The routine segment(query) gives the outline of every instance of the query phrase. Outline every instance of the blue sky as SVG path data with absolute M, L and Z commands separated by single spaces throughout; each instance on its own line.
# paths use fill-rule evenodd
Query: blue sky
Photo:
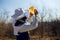
M 14 15 L 14 10 L 18 8 L 28 9 L 31 5 L 35 6 L 36 9 L 38 9 L 38 11 L 42 11 L 41 10 L 44 6 L 47 10 L 48 8 L 53 10 L 56 9 L 58 10 L 57 15 L 60 16 L 60 11 L 59 13 L 60 9 L 60 0 L 0 0 L 0 9 L 5 9 L 11 12 L 9 13 L 10 17 L 13 13 Z M 53 15 L 54 15 L 54 14 L 53 13 Z

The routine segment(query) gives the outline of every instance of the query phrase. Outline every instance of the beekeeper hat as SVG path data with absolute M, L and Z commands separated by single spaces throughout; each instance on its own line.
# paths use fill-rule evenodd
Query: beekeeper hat
M 21 18 L 25 16 L 23 11 L 22 8 L 17 9 L 15 10 L 15 14 L 11 16 L 13 17 L 11 18 L 17 18 L 17 17 Z

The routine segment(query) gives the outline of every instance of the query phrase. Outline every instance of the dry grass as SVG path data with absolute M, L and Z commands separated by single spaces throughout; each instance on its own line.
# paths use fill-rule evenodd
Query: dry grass
M 45 36 L 42 38 L 38 36 L 30 36 L 30 40 L 55 40 L 59 39 L 60 40 L 60 37 L 47 37 Z M 17 39 L 6 37 L 1 37 L 0 35 L 0 40 L 15 40 Z
M 13 27 L 12 27 L 12 24 L 8 23 L 8 24 L 5 24 L 5 23 L 0 23 L 0 40 L 16 40 L 14 35 L 13 35 Z M 30 38 L 31 40 L 56 40 L 56 39 L 59 39 L 60 37 L 44 37 L 42 38 L 39 36 L 41 32 L 40 31 L 41 28 L 40 28 L 41 26 L 40 26 L 38 28 L 30 32 Z M 50 32 L 47 28 L 48 31 Z M 36 34 L 37 36 L 35 36 Z M 55 38 L 57 38 L 55 39 Z M 48 25 L 49 26 L 49 25 Z M 40 29 L 39 28 L 40 28 Z M 48 33 L 48 32 L 47 33 Z M 45 34 L 45 33 L 44 33 Z M 50 34 L 51 34 L 51 33 Z M 47 34 L 46 34 L 47 35 Z

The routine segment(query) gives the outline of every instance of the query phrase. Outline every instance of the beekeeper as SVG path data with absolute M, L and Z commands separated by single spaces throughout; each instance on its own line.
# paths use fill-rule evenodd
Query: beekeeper
M 26 14 L 30 13 L 32 12 L 27 11 L 25 12 L 21 9 L 23 8 L 20 8 L 15 10 L 15 14 L 12 16 L 13 20 L 14 20 L 12 24 L 13 24 L 14 32 L 14 36 L 15 34 L 17 38 L 15 39 L 18 40 L 29 40 L 29 38 L 28 31 L 32 30 L 38 27 L 38 23 L 37 16 L 38 12 L 35 8 L 34 11 L 35 14 L 33 15 L 32 13 L 33 19 L 33 21 L 31 22 L 29 21 L 31 17 L 31 14 L 28 18 Z

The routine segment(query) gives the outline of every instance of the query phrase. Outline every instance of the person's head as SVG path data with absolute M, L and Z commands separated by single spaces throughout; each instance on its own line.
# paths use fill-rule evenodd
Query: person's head
M 22 8 L 17 9 L 15 11 L 15 15 L 21 14 L 19 15 L 23 14 L 23 12 Z
M 19 20 L 25 21 L 27 18 L 24 14 L 23 10 L 21 9 L 23 8 L 18 8 L 20 9 L 16 9 L 15 12 L 15 13 L 12 17 L 12 18 L 16 18 L 15 19 L 19 17 L 18 21 Z

